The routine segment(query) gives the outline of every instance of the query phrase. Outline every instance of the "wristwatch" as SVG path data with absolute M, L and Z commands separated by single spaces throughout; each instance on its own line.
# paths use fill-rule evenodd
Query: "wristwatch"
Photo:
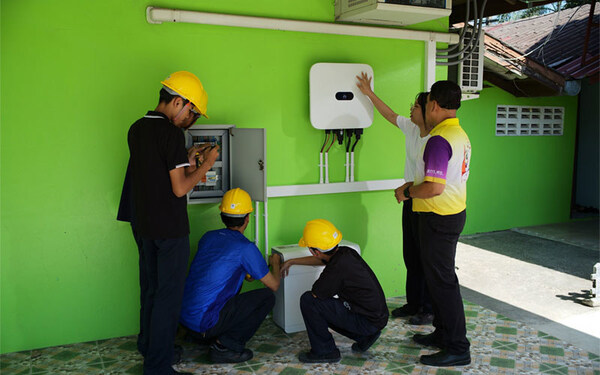
M 408 199 L 410 199 L 410 197 L 411 199 L 409 190 L 410 186 L 406 188 L 403 192 L 404 196 Z

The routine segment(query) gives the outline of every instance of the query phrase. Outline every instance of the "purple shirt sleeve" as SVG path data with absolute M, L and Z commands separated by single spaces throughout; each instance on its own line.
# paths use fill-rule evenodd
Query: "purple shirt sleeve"
M 448 165 L 449 161 L 452 156 L 452 148 L 446 139 L 438 135 L 430 138 L 426 144 L 423 156 L 425 167 L 425 181 L 429 181 L 445 183 Z

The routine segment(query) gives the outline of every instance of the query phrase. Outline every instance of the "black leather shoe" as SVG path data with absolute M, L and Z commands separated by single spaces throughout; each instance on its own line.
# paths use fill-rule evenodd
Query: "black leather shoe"
M 419 313 L 409 318 L 408 322 L 412 325 L 427 325 L 432 324 L 434 317 L 435 316 L 431 313 Z
M 336 348 L 335 350 L 329 353 L 325 354 L 316 354 L 311 351 L 305 352 L 300 353 L 298 358 L 300 362 L 307 363 L 338 363 L 341 359 L 340 351 Z
M 379 337 L 382 331 L 378 331 L 378 332 L 372 335 L 365 338 L 365 340 L 359 342 L 355 342 L 352 346 L 352 351 L 361 353 L 366 351 L 376 342 Z
M 402 306 L 402 307 L 394 309 L 391 314 L 392 314 L 392 316 L 397 318 L 400 317 L 406 317 L 414 315 L 418 312 L 418 309 L 408 305 L 409 304 L 406 304 Z
M 435 331 L 431 333 L 426 335 L 422 334 L 415 334 L 412 339 L 417 343 L 426 346 L 431 346 L 436 347 L 440 349 L 444 349 L 443 344 L 441 338 L 439 338 L 438 333 L 437 335 Z
M 250 360 L 253 356 L 253 352 L 249 349 L 244 349 L 241 353 L 229 349 L 225 347 L 220 347 L 215 343 L 210 346 L 209 354 L 211 361 L 214 363 L 235 363 L 244 362 Z
M 444 367 L 463 366 L 471 364 L 470 351 L 467 350 L 466 352 L 459 354 L 453 354 L 449 353 L 445 350 L 429 355 L 423 355 L 419 358 L 421 363 L 429 366 L 440 367 Z

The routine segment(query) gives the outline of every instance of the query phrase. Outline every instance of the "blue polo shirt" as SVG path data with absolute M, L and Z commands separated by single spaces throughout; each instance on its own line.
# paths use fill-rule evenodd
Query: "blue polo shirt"
M 228 228 L 207 232 L 198 243 L 198 249 L 191 266 L 186 281 L 182 305 L 180 320 L 183 325 L 199 333 L 205 332 L 217 323 L 220 311 L 228 300 L 237 294 L 240 289 L 246 273 L 258 280 L 266 276 L 269 271 L 268 267 L 259 249 L 240 232 Z

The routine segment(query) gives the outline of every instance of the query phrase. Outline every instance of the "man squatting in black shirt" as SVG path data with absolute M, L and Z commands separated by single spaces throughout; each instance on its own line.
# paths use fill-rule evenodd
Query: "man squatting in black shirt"
M 363 352 L 369 349 L 379 337 L 382 330 L 387 324 L 389 314 L 383 291 L 373 271 L 354 249 L 344 246 L 338 246 L 342 238 L 341 232 L 329 221 L 322 219 L 318 219 L 307 222 L 299 246 L 309 248 L 312 256 L 287 260 L 281 267 L 282 276 L 286 277 L 292 265 L 326 265 L 311 291 L 305 292 L 299 300 L 311 347 L 310 351 L 299 353 L 299 361 L 306 363 L 334 363 L 341 360 L 340 353 L 328 328 L 356 341 L 352 346 L 354 352 Z

